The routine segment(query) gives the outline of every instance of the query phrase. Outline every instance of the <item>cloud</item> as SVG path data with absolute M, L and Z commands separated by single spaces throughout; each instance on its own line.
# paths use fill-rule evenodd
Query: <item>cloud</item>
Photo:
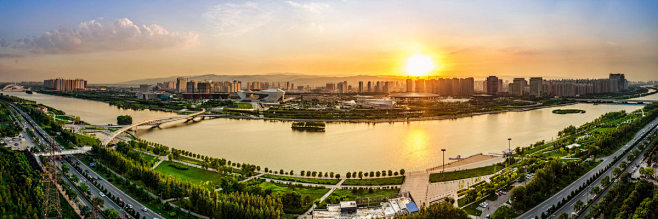
M 246 2 L 241 4 L 227 3 L 216 5 L 204 14 L 204 17 L 211 27 L 212 31 L 217 35 L 223 35 L 238 36 L 269 23 L 272 19 L 272 13 L 264 9 L 254 2 Z
M 304 11 L 317 14 L 317 13 L 321 13 L 325 10 L 330 8 L 330 5 L 325 3 L 315 2 L 310 2 L 300 3 L 293 1 L 286 1 L 286 3 L 296 8 L 304 10 Z
M 56 54 L 63 53 L 86 53 L 104 51 L 115 51 L 136 50 L 143 49 L 148 50 L 187 46 L 193 44 L 197 41 L 198 34 L 192 33 L 186 33 L 170 32 L 161 26 L 156 24 L 144 25 L 137 25 L 127 18 L 122 18 L 110 23 L 104 23 L 98 20 L 92 20 L 80 23 L 76 28 L 61 27 L 45 33 L 41 35 L 22 39 L 11 45 L 17 49 L 26 49 L 34 53 Z

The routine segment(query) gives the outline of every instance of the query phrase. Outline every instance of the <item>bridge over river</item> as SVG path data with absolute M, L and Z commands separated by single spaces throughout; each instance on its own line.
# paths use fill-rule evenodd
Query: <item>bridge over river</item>
M 112 140 L 124 132 L 133 128 L 140 126 L 149 126 L 156 127 L 162 124 L 177 121 L 184 120 L 188 121 L 193 119 L 196 117 L 201 115 L 207 111 L 204 108 L 203 110 L 192 114 L 161 119 L 146 120 L 126 126 L 112 133 L 109 137 L 104 140 L 101 145 L 105 146 L 109 144 Z

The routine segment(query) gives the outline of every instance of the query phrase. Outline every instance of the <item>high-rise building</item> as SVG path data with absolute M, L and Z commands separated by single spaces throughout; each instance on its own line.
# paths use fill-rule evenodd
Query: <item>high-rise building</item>
M 358 84 L 358 93 L 363 93 L 364 91 L 364 83 L 363 81 L 359 81 Z
M 530 80 L 529 84 L 530 88 L 529 91 L 531 96 L 540 97 L 542 96 L 543 84 L 543 78 L 541 77 L 531 77 Z
M 425 91 L 425 80 L 423 79 L 419 79 L 415 80 L 415 92 L 420 93 L 424 93 Z
M 180 93 L 186 92 L 187 90 L 187 79 L 186 79 L 182 77 L 178 77 L 176 83 L 176 91 Z
M 367 84 L 367 92 L 373 92 L 372 86 L 372 82 L 370 81 L 368 81 Z
M 67 92 L 68 91 L 85 90 L 87 86 L 87 81 L 82 79 L 68 79 L 56 78 L 58 79 L 54 79 L 44 80 L 44 86 L 46 89 L 50 89 L 58 91 L 63 91 Z
M 495 76 L 488 76 L 486 80 L 486 93 L 490 95 L 496 96 L 498 94 L 499 88 L 499 79 Z
M 189 93 L 196 93 L 197 91 L 197 81 L 195 80 L 191 80 L 186 83 L 186 92 Z
M 475 83 L 474 82 L 474 78 L 470 77 L 468 78 L 464 78 L 460 79 L 461 91 L 461 96 L 472 96 L 474 93 L 474 87 Z
M 527 85 L 527 81 L 523 78 L 514 78 L 510 88 L 510 92 L 508 92 L 512 95 L 519 96 L 523 96 L 524 94 L 524 90 Z
M 326 88 L 327 92 L 334 92 L 336 88 L 336 84 L 334 83 L 326 83 L 325 90 Z
M 147 93 L 152 90 L 152 85 L 146 84 L 141 84 L 140 87 L 140 93 Z
M 412 79 L 408 78 L 407 80 L 406 78 L 406 92 L 410 93 L 414 92 L 415 88 L 414 90 L 414 83 Z
M 213 86 L 212 82 L 206 81 L 201 82 L 197 83 L 197 93 L 213 93 L 213 89 L 212 84 Z

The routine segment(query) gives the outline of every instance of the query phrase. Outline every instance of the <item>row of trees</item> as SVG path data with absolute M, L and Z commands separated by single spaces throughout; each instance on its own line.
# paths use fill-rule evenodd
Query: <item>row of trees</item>
M 29 163 L 25 154 L 11 151 L 0 145 L 0 183 L 0 211 L 0 215 L 9 218 L 13 217 L 16 218 L 23 217 L 38 218 L 41 212 L 44 195 L 40 182 L 41 178 L 40 172 L 33 168 Z
M 4 104 L 0 104 L 0 137 L 13 137 L 18 135 L 18 134 L 21 130 L 21 128 L 15 120 L 14 122 L 11 115 L 11 111 L 9 110 L 9 106 L 8 106 Z
M 138 164 L 125 157 L 119 152 L 104 147 L 94 146 L 92 150 L 104 164 L 120 174 L 132 180 L 141 180 L 153 194 L 160 194 L 163 199 L 189 197 L 189 202 L 184 206 L 195 212 L 208 216 L 223 218 L 276 218 L 281 217 L 283 213 L 281 200 L 270 196 L 264 196 L 244 193 L 238 190 L 243 190 L 245 186 L 235 186 L 238 182 L 230 181 L 230 178 L 222 183 L 222 193 L 210 190 L 204 187 L 193 185 L 187 182 L 182 182 L 171 176 L 165 176 L 149 168 Z

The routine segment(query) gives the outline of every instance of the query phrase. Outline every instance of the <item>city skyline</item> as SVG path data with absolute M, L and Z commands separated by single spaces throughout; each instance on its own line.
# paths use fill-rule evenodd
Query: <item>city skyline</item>
M 165 4 L 140 3 L 93 3 L 9 2 L 0 6 L 0 19 L 10 21 L 0 29 L 0 74 L 4 81 L 38 81 L 53 77 L 85 78 L 91 83 L 115 83 L 138 79 L 211 74 L 232 75 L 254 75 L 291 72 L 316 76 L 386 75 L 404 76 L 406 59 L 421 54 L 431 58 L 436 69 L 430 72 L 430 76 L 484 79 L 491 74 L 507 78 L 524 77 L 567 78 L 600 78 L 611 73 L 624 73 L 630 81 L 656 80 L 658 30 L 655 13 L 656 3 L 649 1 L 624 2 L 620 1 L 576 2 L 563 1 L 545 2 L 496 2 L 416 1 L 403 4 L 395 1 L 370 2 L 348 1 L 331 2 L 327 1 L 223 2 L 201 1 L 191 5 L 173 1 Z

